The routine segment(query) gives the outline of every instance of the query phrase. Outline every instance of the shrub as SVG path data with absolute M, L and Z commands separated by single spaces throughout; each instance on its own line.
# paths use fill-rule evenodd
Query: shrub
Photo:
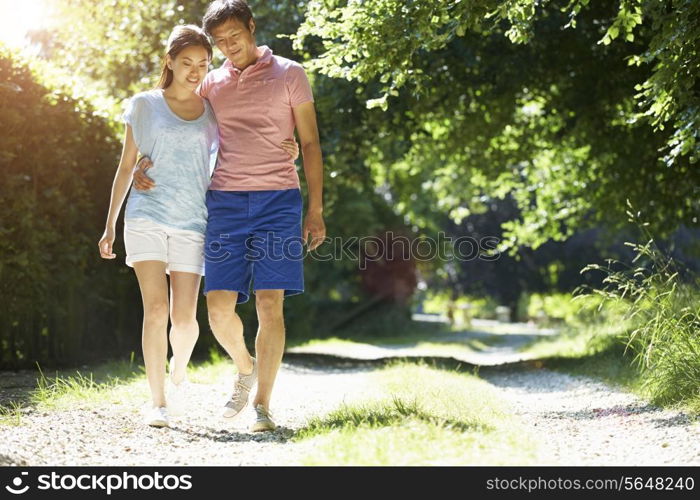
M 626 307 L 625 319 L 630 321 L 632 326 L 626 333 L 626 345 L 634 354 L 634 358 L 643 375 L 644 385 L 656 402 L 667 403 L 700 400 L 700 292 L 697 287 L 698 281 L 663 251 L 649 232 L 645 223 L 640 220 L 640 214 L 628 211 L 631 220 L 640 228 L 645 239 L 643 243 L 627 242 L 636 254 L 630 265 L 610 259 L 605 266 L 589 265 L 582 271 L 597 270 L 605 272 L 604 287 L 592 291 L 604 299 L 602 303 L 610 302 L 618 306 L 623 303 Z
M 36 361 L 68 362 L 84 358 L 86 350 L 107 351 L 117 343 L 120 321 L 113 297 L 117 296 L 128 305 L 133 292 L 113 266 L 105 265 L 98 256 L 97 243 L 103 227 L 113 173 L 119 157 L 120 146 L 109 123 L 95 113 L 89 103 L 71 98 L 56 86 L 44 81 L 42 72 L 17 54 L 0 45 L 0 107 L 2 111 L 0 145 L 0 255 L 0 365 L 4 367 L 32 366 Z M 121 312 L 128 317 L 138 317 L 139 310 Z

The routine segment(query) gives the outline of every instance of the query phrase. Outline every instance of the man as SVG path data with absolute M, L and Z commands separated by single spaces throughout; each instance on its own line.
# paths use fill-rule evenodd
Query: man
M 246 0 L 217 0 L 210 5 L 203 19 L 203 27 L 228 60 L 221 67 L 209 73 L 200 86 L 199 93 L 210 102 L 217 118 L 220 142 L 217 163 L 207 195 L 208 222 L 205 249 L 205 288 L 210 324 L 216 338 L 239 369 L 232 394 L 224 408 L 223 417 L 232 418 L 240 414 L 247 404 L 252 387 L 257 380 L 257 390 L 253 402 L 257 417 L 251 427 L 252 432 L 276 429 L 269 410 L 271 393 L 283 354 L 285 339 L 283 297 L 303 292 L 303 242 L 307 242 L 309 251 L 314 249 L 326 238 L 322 213 L 323 165 L 312 92 L 303 68 L 293 61 L 274 55 L 267 46 L 256 46 L 255 22 Z M 259 327 L 256 339 L 256 359 L 251 356 L 244 343 L 242 322 L 235 311 L 236 303 L 247 302 L 251 281 L 255 292 Z M 301 226 L 302 200 L 297 172 L 292 159 L 278 144 L 293 135 L 295 127 L 299 137 L 309 197 L 306 216 Z M 135 175 L 136 188 L 153 187 L 153 182 L 140 170 Z

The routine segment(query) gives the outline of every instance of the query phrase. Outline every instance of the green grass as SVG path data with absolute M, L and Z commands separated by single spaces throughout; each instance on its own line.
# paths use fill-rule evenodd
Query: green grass
M 564 327 L 556 335 L 538 337 L 531 342 L 521 347 L 519 351 L 529 353 L 538 358 L 545 358 L 556 356 L 576 357 L 587 356 L 606 349 L 613 345 L 622 344 L 622 339 L 629 326 L 624 322 L 602 323 L 578 324 Z
M 40 368 L 36 388 L 31 392 L 30 401 L 34 406 L 43 409 L 61 409 L 81 407 L 108 402 L 120 403 L 125 402 L 132 402 L 144 397 L 144 391 L 141 386 L 145 377 L 143 367 L 135 364 L 132 360 L 108 362 L 82 371 L 68 372 L 57 372 L 52 375 L 47 375 Z
M 18 426 L 22 424 L 22 419 L 23 405 L 16 402 L 12 401 L 5 405 L 0 405 L 0 425 L 11 426 Z
M 292 342 L 287 345 L 290 347 L 337 351 L 345 350 L 350 351 L 354 348 L 360 348 L 364 346 L 371 346 L 380 347 L 384 346 L 393 347 L 402 347 L 419 349 L 428 355 L 450 357 L 460 353 L 467 354 L 482 351 L 492 346 L 502 343 L 505 338 L 501 335 L 491 335 L 472 338 L 456 338 L 454 333 L 442 333 L 426 341 L 426 335 L 409 335 L 374 338 L 368 337 L 355 337 L 351 339 L 334 337 L 322 339 L 316 339 Z
M 432 333 L 414 331 L 399 335 L 390 335 L 378 337 L 359 334 L 340 337 L 336 336 L 323 338 L 289 338 L 287 341 L 287 347 L 312 346 L 327 345 L 331 343 L 337 345 L 355 345 L 360 344 L 383 345 L 388 345 L 411 344 L 428 338 L 432 338 L 438 336 L 442 337 L 448 335 L 444 330 L 438 330 Z
M 640 242 L 625 242 L 633 251 L 635 255 L 629 263 L 607 258 L 605 265 L 590 264 L 581 271 L 603 272 L 603 287 L 591 291 L 601 299 L 600 305 L 606 309 L 612 306 L 622 310 L 621 318 L 629 325 L 624 334 L 626 344 L 634 356 L 635 364 L 640 371 L 643 388 L 648 392 L 653 403 L 668 406 L 686 406 L 696 411 L 700 406 L 700 313 L 700 277 L 680 263 L 667 253 L 663 245 L 659 246 L 639 211 L 635 212 L 629 203 L 628 217 L 640 231 Z
M 537 452 L 537 444 L 524 433 L 518 422 L 509 413 L 507 406 L 499 400 L 495 389 L 485 382 L 469 374 L 441 370 L 422 364 L 398 362 L 371 375 L 372 385 L 376 393 L 370 400 L 347 403 L 327 415 L 313 419 L 295 435 L 294 440 L 307 452 L 302 461 L 305 465 L 401 465 L 522 464 L 533 463 Z
M 295 331 L 295 335 L 287 338 L 287 347 L 293 347 L 310 342 L 328 340 L 332 338 L 366 343 L 375 342 L 381 344 L 410 343 L 414 341 L 437 336 L 447 336 L 459 330 L 444 323 L 407 320 L 401 320 L 391 324 L 387 319 L 387 325 L 379 334 L 373 331 L 368 332 L 366 328 L 363 328 L 362 324 L 345 328 L 339 331 L 332 337 L 322 334 L 317 336 L 318 331 L 312 331 L 310 335 L 300 335 Z
M 696 414 L 700 414 L 700 396 L 686 398 L 681 403 L 660 399 L 653 384 L 649 383 L 648 376 L 636 365 L 633 350 L 625 348 L 628 333 L 630 328 L 626 321 L 619 321 L 583 326 L 566 328 L 559 335 L 539 339 L 523 347 L 521 351 L 533 354 L 544 363 L 544 367 L 575 375 L 581 375 L 599 379 L 610 385 L 618 387 L 665 407 L 675 407 Z
M 545 361 L 546 368 L 556 369 L 570 373 L 598 378 L 609 384 L 622 387 L 643 396 L 649 396 L 642 391 L 640 374 L 633 364 L 633 359 L 629 352 L 625 353 L 623 338 L 626 327 L 625 323 L 590 325 L 576 328 L 572 327 L 564 329 L 559 335 L 537 339 L 520 350 Z
M 344 347 L 355 347 L 363 344 L 366 342 L 361 342 L 357 340 L 353 340 L 335 337 L 328 338 L 322 339 L 298 340 L 291 340 L 287 342 L 287 347 L 304 347 L 302 348 L 311 347 L 324 347 L 328 346 L 341 348 Z
M 30 393 L 26 404 L 41 410 L 58 410 L 82 408 L 92 408 L 108 404 L 116 405 L 136 412 L 140 406 L 151 399 L 143 365 L 134 362 L 133 357 L 129 360 L 109 362 L 75 371 L 64 371 L 48 374 L 39 368 L 36 386 Z M 235 370 L 232 363 L 214 353 L 210 360 L 190 367 L 188 378 L 195 383 L 209 383 Z M 9 425 L 19 420 L 24 403 L 12 402 L 0 408 L 0 425 Z
M 599 379 L 608 384 L 634 393 L 643 398 L 650 398 L 649 392 L 643 388 L 643 380 L 639 372 L 635 367 L 629 353 L 625 353 L 623 345 L 611 341 L 610 345 L 584 355 L 553 357 L 546 360 L 545 367 L 576 375 L 587 376 Z

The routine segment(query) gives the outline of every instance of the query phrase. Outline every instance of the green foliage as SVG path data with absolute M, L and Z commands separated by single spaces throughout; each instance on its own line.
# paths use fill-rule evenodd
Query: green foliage
M 369 108 L 380 107 L 386 111 L 388 105 L 388 96 L 398 96 L 397 90 L 409 82 L 419 88 L 426 75 L 416 62 L 424 51 L 434 51 L 443 48 L 454 36 L 463 36 L 467 29 L 479 28 L 488 12 L 488 5 L 495 2 L 442 1 L 432 2 L 406 2 L 395 0 L 372 0 L 360 2 L 332 0 L 323 2 L 313 1 L 308 3 L 305 20 L 293 38 L 297 49 L 302 49 L 307 38 L 320 37 L 323 42 L 323 51 L 312 63 L 312 67 L 329 76 L 365 82 L 378 78 L 382 85 L 382 96 L 366 102 Z
M 181 24 L 199 24 L 211 0 L 201 0 L 182 2 L 175 0 L 143 0 L 136 2 L 125 0 L 115 0 L 108 2 L 97 2 L 90 0 L 60 0 L 55 3 L 57 23 L 53 31 L 33 35 L 43 42 L 45 57 L 61 68 L 68 69 L 82 81 L 89 81 L 96 85 L 95 94 L 109 95 L 121 100 L 135 93 L 152 87 L 157 82 L 167 39 L 174 26 Z M 295 1 L 285 0 L 277 2 L 261 2 L 253 6 L 260 25 L 257 34 L 258 42 L 270 45 L 277 54 L 289 55 L 290 41 L 278 39 L 277 35 L 291 34 L 300 21 L 300 13 Z M 215 55 L 214 66 L 220 65 L 224 60 L 218 51 Z
M 605 273 L 605 288 L 593 290 L 606 300 L 616 304 L 623 303 L 628 308 L 623 319 L 633 326 L 627 331 L 626 345 L 635 355 L 635 360 L 644 376 L 644 387 L 661 403 L 677 402 L 700 398 L 700 339 L 697 334 L 700 329 L 700 295 L 696 283 L 690 284 L 681 277 L 681 268 L 658 247 L 655 240 L 637 213 L 628 212 L 630 220 L 638 224 L 645 239 L 644 243 L 629 243 L 636 254 L 630 265 L 611 259 L 606 266 L 590 265 L 584 271 L 597 270 Z
M 504 232 L 501 250 L 540 246 L 552 238 L 562 240 L 587 227 L 605 224 L 614 228 L 624 224 L 624 199 L 642 208 L 654 231 L 666 235 L 680 223 L 696 224 L 700 170 L 696 168 L 698 123 L 698 3 L 693 1 L 597 0 L 440 0 L 425 2 L 391 0 L 283 2 L 252 2 L 258 25 L 257 39 L 285 57 L 308 59 L 317 107 L 326 169 L 325 214 L 329 235 L 346 237 L 376 234 L 388 229 L 434 232 L 476 216 L 497 213 Z M 10 133 L 2 141 L 0 163 L 12 165 L 3 171 L 2 199 L 10 201 L 0 229 L 3 310 L 0 341 L 8 359 L 66 359 L 83 343 L 132 350 L 137 342 L 139 304 L 136 283 L 129 269 L 100 262 L 94 254 L 118 151 L 120 128 L 115 120 L 123 98 L 154 85 L 165 41 L 175 23 L 199 23 L 208 1 L 145 0 L 141 2 L 62 0 L 55 2 L 62 20 L 53 31 L 34 34 L 42 44 L 41 81 L 62 78 L 28 100 L 13 91 L 13 81 L 1 79 L 0 95 Z M 318 332 L 319 318 L 339 317 L 365 300 L 355 259 L 344 258 L 325 262 L 308 259 L 306 269 L 307 293 L 288 301 L 288 332 L 305 336 Z M 490 275 L 480 281 L 507 285 L 514 293 L 497 299 L 512 305 L 522 290 L 542 291 L 525 278 L 503 261 L 496 263 L 509 272 Z M 424 276 L 438 275 L 430 287 L 467 280 L 435 261 L 420 265 Z M 404 313 L 395 309 L 378 328 L 382 332 Z M 243 311 L 248 333 L 255 328 L 254 308 Z M 204 301 L 200 301 L 200 326 L 207 323 Z M 494 290 L 473 288 L 462 294 L 490 293 Z M 203 353 L 211 346 L 211 336 L 203 336 Z M 542 279 L 547 287 L 560 289 L 554 280 Z M 51 181 L 59 185 L 49 197 Z M 214 67 L 223 61 L 217 51 Z
M 607 302 L 599 296 L 594 294 L 550 293 L 534 293 L 523 295 L 519 304 L 522 310 L 521 320 L 534 320 L 539 324 L 545 326 L 549 325 L 562 327 L 570 329 L 580 329 L 601 325 L 607 322 L 620 321 L 626 311 L 626 307 L 619 303 L 614 304 Z
M 535 293 L 528 296 L 526 312 L 528 317 L 543 323 L 573 322 L 576 316 L 578 309 L 572 301 L 572 295 L 564 293 L 542 294 Z
M 389 186 L 398 207 L 422 228 L 436 208 L 458 222 L 468 214 L 483 212 L 491 201 L 512 196 L 521 214 L 504 224 L 503 250 L 523 245 L 537 247 L 550 239 L 566 239 L 576 229 L 603 222 L 613 226 L 625 225 L 624 200 L 651 207 L 647 218 L 657 231 L 669 233 L 680 223 L 696 223 L 699 170 L 692 167 L 698 152 L 698 92 L 700 28 L 700 4 L 691 0 L 667 3 L 636 0 L 623 0 L 619 3 L 583 0 L 538 2 L 534 0 L 401 2 L 394 0 L 342 1 L 309 2 L 306 19 L 295 36 L 295 47 L 322 46 L 321 52 L 310 64 L 324 75 L 358 81 L 380 95 L 369 98 L 366 105 L 387 110 L 386 123 L 366 157 L 378 184 Z M 384 136 L 408 146 L 392 150 L 385 147 Z
M 632 116 L 632 120 L 648 120 L 656 130 L 672 129 L 672 133 L 667 141 L 663 160 L 668 167 L 682 166 L 687 160 L 694 165 L 700 157 L 700 115 L 698 85 L 700 77 L 700 4 L 693 0 L 676 0 L 672 2 L 662 2 L 646 0 L 620 0 L 618 14 L 599 43 L 609 44 L 617 38 L 630 42 L 635 42 L 635 31 L 647 37 L 648 45 L 638 54 L 629 58 L 629 65 L 647 65 L 652 68 L 650 76 L 635 86 L 638 92 L 635 96 L 641 109 Z M 587 4 L 588 0 L 574 0 L 572 4 Z
M 106 267 L 99 269 L 96 245 L 104 222 L 102 210 L 107 206 L 111 176 L 120 149 L 106 121 L 97 115 L 87 102 L 72 99 L 56 87 L 44 82 L 40 72 L 42 66 L 32 70 L 26 61 L 4 48 L 0 48 L 0 105 L 3 110 L 0 140 L 0 199 L 3 209 L 0 219 L 0 343 L 0 363 L 15 366 L 48 359 L 66 361 L 78 358 L 81 349 L 93 341 L 88 335 L 112 315 L 99 318 L 103 291 L 108 285 L 104 279 Z
M 428 313 L 445 315 L 450 307 L 456 312 L 455 318 L 458 323 L 468 325 L 471 318 L 492 319 L 496 317 L 496 308 L 498 304 L 492 297 L 488 296 L 479 297 L 475 296 L 461 296 L 453 297 L 451 291 L 447 290 L 437 290 L 433 291 L 429 291 L 423 303 L 424 311 Z

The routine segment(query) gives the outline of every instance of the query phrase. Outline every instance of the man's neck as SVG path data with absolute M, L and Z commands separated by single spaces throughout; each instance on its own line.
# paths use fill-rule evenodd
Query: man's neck
M 242 71 L 251 66 L 255 64 L 258 60 L 260 56 L 261 52 L 260 48 L 256 46 L 254 54 L 251 54 L 251 58 L 249 60 L 245 65 L 241 67 L 233 65 L 239 70 Z

